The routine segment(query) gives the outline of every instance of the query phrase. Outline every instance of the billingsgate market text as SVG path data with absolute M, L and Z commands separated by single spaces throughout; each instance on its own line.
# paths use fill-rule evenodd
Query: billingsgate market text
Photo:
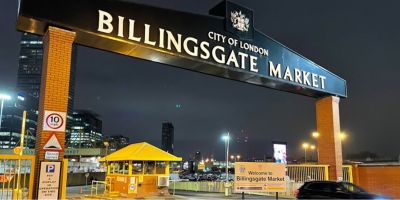
M 225 47 L 217 45 L 212 47 L 208 41 L 200 41 L 193 37 L 185 37 L 181 34 L 175 34 L 171 31 L 163 28 L 158 28 L 158 40 L 152 40 L 150 37 L 150 32 L 157 30 L 149 24 L 142 24 L 144 27 L 144 35 L 138 35 L 135 33 L 136 21 L 133 19 L 126 19 L 122 16 L 113 16 L 109 12 L 98 10 L 98 27 L 97 31 L 108 34 L 112 33 L 117 30 L 117 35 L 122 38 L 171 51 L 174 50 L 179 53 L 185 53 L 190 56 L 204 60 L 211 60 L 216 63 L 242 69 L 246 69 L 254 73 L 259 73 L 259 66 L 256 64 L 259 57 L 231 49 L 230 52 L 226 52 Z M 271 77 L 299 84 L 316 88 L 325 89 L 326 77 L 318 74 L 299 69 L 293 66 L 283 66 L 278 63 L 274 63 L 266 59 L 267 75 Z M 266 49 L 232 38 L 210 31 L 208 34 L 208 38 L 215 41 L 228 44 L 235 47 L 258 54 L 262 57 L 267 57 L 270 52 Z M 112 22 L 117 17 L 118 23 L 118 27 L 114 29 Z M 124 28 L 128 28 L 128 35 L 124 35 Z

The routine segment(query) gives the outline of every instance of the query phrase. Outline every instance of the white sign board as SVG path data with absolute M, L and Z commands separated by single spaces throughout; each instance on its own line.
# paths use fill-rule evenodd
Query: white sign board
M 285 164 L 272 163 L 250 162 L 235 162 L 235 171 L 234 188 L 235 192 L 286 192 L 285 169 Z
M 59 191 L 59 185 L 61 165 L 61 162 L 41 162 L 39 178 L 38 195 L 38 199 L 58 199 Z
M 63 149 L 58 139 L 56 134 L 54 132 L 49 138 L 48 140 L 43 147 L 43 150 L 48 151 L 62 151 Z
M 45 110 L 43 121 L 43 130 L 46 131 L 61 132 L 65 132 L 66 122 L 66 113 L 64 112 L 46 111 Z
M 58 160 L 59 158 L 59 152 L 46 151 L 45 154 L 45 159 L 48 160 Z

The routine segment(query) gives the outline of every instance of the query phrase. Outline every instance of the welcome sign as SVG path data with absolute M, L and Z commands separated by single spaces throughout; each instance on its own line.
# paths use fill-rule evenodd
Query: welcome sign
M 210 11 L 211 15 L 207 16 L 188 13 L 132 3 L 124 1 L 99 0 L 95 1 L 89 0 L 21 0 L 17 28 L 22 31 L 43 35 L 48 26 L 55 26 L 76 32 L 76 43 L 83 45 L 182 68 L 198 72 L 280 90 L 309 96 L 317 98 L 330 95 L 342 97 L 347 97 L 346 81 L 256 30 L 253 24 L 253 14 L 251 10 L 230 2 L 224 2 L 218 5 Z

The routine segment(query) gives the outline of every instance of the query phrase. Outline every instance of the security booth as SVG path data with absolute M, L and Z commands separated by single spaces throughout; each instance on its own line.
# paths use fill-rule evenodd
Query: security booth
M 152 145 L 145 142 L 132 144 L 100 159 L 100 162 L 104 162 L 107 166 L 106 183 L 107 191 L 111 194 L 126 197 L 144 197 L 148 196 L 168 194 L 169 178 L 169 170 L 170 162 L 177 162 L 182 161 L 182 159 L 166 152 Z

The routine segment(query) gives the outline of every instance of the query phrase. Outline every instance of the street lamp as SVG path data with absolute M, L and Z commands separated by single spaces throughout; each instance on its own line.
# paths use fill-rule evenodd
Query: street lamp
M 235 161 L 235 162 L 240 161 L 238 160 L 242 157 L 240 155 L 236 155 L 235 157 L 235 155 L 231 155 L 230 158 L 231 159 Z
M 307 154 L 307 149 L 308 149 L 310 145 L 307 143 L 303 143 L 302 147 L 304 148 L 304 161 L 306 164 L 307 158 L 306 160 Z
M 230 136 L 228 131 L 227 134 L 222 136 L 222 141 L 223 139 L 225 143 L 226 155 L 226 175 L 225 192 L 225 196 L 228 196 L 229 192 L 229 179 L 228 172 L 229 174 L 228 168 L 229 162 L 228 158 L 229 160 L 229 144 Z
M 341 132 L 339 135 L 340 140 L 343 141 L 346 139 L 347 139 L 348 135 L 344 132 Z
M 105 151 L 106 149 L 105 154 L 105 158 L 107 170 L 106 174 L 107 173 L 108 175 L 108 165 L 107 158 L 108 152 L 109 142 L 108 141 L 104 141 L 103 143 L 105 147 Z
M 0 112 L 0 131 L 1 129 L 2 121 L 2 117 L 4 102 L 6 100 L 11 100 L 11 96 L 10 96 L 6 94 L 0 94 L 1 105 Z
M 313 132 L 312 135 L 313 138 L 317 138 L 321 135 L 317 132 Z
M 316 150 L 316 146 L 314 145 L 310 145 L 310 148 L 312 151 Z M 315 153 L 311 152 L 311 160 L 313 163 L 313 154 Z

